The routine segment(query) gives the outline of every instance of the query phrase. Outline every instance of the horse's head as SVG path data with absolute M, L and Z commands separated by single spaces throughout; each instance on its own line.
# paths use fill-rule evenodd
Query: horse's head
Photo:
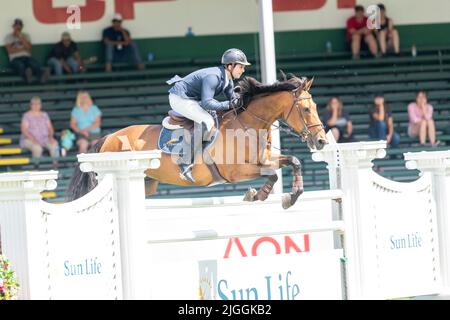
M 307 80 L 296 78 L 292 80 L 298 80 L 299 86 L 298 88 L 292 91 L 292 100 L 290 104 L 288 104 L 283 113 L 283 117 L 290 127 L 302 136 L 302 140 L 307 142 L 309 148 L 315 148 L 320 151 L 328 142 L 325 131 L 317 111 L 317 107 L 310 93 L 308 92 L 313 82 L 313 79 Z

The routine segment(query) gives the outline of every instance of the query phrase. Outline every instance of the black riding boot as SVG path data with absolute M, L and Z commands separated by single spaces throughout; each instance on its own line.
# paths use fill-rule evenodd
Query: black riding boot
M 202 132 L 203 132 L 202 136 L 202 140 L 205 142 L 211 142 L 215 134 L 216 128 L 213 126 L 210 131 L 208 131 L 206 126 L 203 122 L 202 124 Z
M 180 153 L 180 157 L 177 161 L 177 163 L 180 169 L 180 177 L 184 180 L 194 183 L 196 182 L 192 174 L 192 169 L 194 165 L 195 154 L 194 151 L 195 151 L 194 144 L 194 137 L 193 135 L 188 139 L 184 138 L 184 146 L 183 150 L 186 150 L 187 153 L 190 149 L 190 161 L 185 161 L 185 157 L 181 151 Z

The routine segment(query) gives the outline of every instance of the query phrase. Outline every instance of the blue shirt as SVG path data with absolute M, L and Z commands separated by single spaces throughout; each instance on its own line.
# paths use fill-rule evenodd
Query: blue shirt
M 81 107 L 75 106 L 71 112 L 71 116 L 75 118 L 77 126 L 80 130 L 83 130 L 95 123 L 95 119 L 102 114 L 98 107 L 96 105 L 92 105 L 85 113 Z M 89 132 L 94 133 L 99 133 L 101 132 L 100 127 L 93 129 Z
M 206 68 L 195 71 L 183 78 L 176 76 L 166 82 L 169 84 L 174 86 L 168 91 L 171 93 L 187 99 L 192 99 L 200 102 L 201 107 L 207 110 L 229 110 L 229 101 L 218 102 L 215 97 L 223 93 L 228 100 L 231 100 L 234 96 L 234 86 L 233 81 L 228 79 L 223 66 L 218 67 L 214 67 Z

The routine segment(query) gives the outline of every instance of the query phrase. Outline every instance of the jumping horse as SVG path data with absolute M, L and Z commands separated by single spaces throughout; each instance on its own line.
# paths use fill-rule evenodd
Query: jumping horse
M 271 126 L 277 119 L 289 125 L 291 131 L 311 148 L 322 149 L 327 142 L 324 128 L 318 115 L 316 105 L 309 91 L 314 80 L 292 76 L 288 79 L 285 75 L 283 80 L 270 85 L 264 85 L 249 77 L 239 82 L 241 105 L 218 115 L 220 122 L 218 132 L 219 138 L 205 151 L 215 162 L 213 166 L 202 161 L 202 154 L 197 154 L 193 169 L 194 183 L 182 179 L 173 154 L 162 153 L 160 168 L 146 170 L 146 196 L 155 193 L 159 182 L 183 186 L 209 186 L 220 183 L 234 183 L 256 179 L 264 176 L 268 179 L 259 190 L 249 189 L 244 196 L 244 201 L 265 201 L 277 180 L 276 169 L 292 166 L 293 183 L 292 192 L 283 195 L 282 206 L 286 209 L 294 204 L 303 191 L 303 184 L 300 161 L 295 156 L 279 154 L 270 151 Z M 90 152 L 111 152 L 151 150 L 158 149 L 158 140 L 162 129 L 162 125 L 132 125 L 105 136 L 94 145 Z M 83 173 L 77 165 L 67 193 L 69 200 L 79 198 L 95 187 L 97 183 L 94 173 Z M 229 136 L 229 131 L 245 133 L 248 131 L 268 133 L 253 135 L 253 142 L 248 136 L 239 148 L 236 142 L 240 135 Z M 244 161 L 217 161 L 217 155 L 226 155 L 230 153 L 236 154 L 240 152 Z M 249 150 L 257 145 L 256 157 Z

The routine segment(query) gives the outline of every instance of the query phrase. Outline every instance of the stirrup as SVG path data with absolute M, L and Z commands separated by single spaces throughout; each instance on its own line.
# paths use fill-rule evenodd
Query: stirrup
M 196 182 L 192 174 L 192 169 L 194 165 L 195 164 L 184 165 L 186 164 L 181 164 L 179 165 L 180 171 L 179 175 L 181 179 L 194 183 Z
M 211 142 L 211 141 L 215 134 L 217 129 L 215 128 L 217 127 L 213 126 L 210 131 L 206 130 L 205 130 L 202 139 L 203 137 L 203 141 L 207 142 Z

